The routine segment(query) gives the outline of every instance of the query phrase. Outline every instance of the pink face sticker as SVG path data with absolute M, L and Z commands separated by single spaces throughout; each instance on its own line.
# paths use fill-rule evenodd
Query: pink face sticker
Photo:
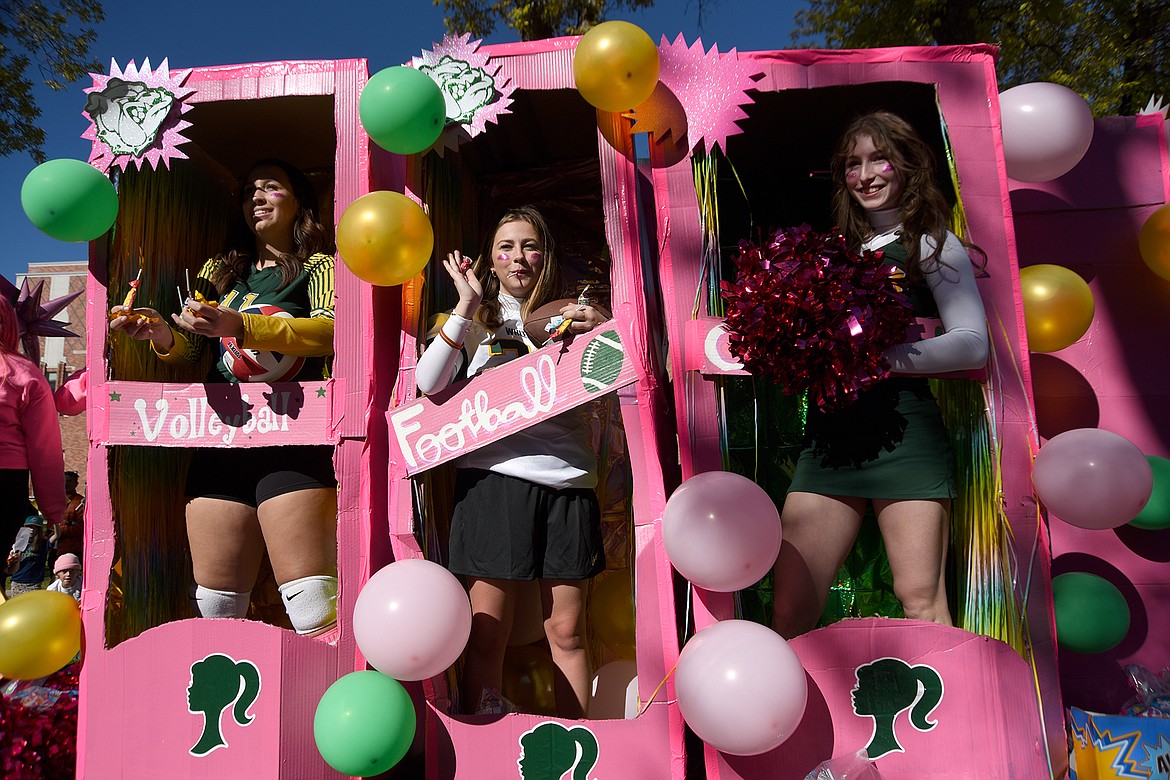
M 283 193 L 278 191 L 274 191 L 270 193 L 270 197 L 275 200 L 283 199 L 286 195 Z
M 854 169 L 847 172 L 845 179 L 851 181 L 858 179 L 859 175 L 858 171 Z
M 539 262 L 542 258 L 542 253 L 539 251 L 532 251 L 529 255 L 530 262 Z
M 888 162 L 882 167 L 882 172 L 887 174 L 893 172 L 894 170 L 893 166 Z
M 510 256 L 505 253 L 500 253 L 496 259 L 501 262 L 507 262 L 510 260 Z

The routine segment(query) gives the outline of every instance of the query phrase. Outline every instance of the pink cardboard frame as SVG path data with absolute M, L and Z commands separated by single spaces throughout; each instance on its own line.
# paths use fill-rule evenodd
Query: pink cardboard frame
M 363 332 L 369 316 L 370 295 L 340 262 L 337 267 L 334 380 L 304 384 L 303 414 L 289 415 L 279 399 L 294 394 L 288 386 L 183 385 L 105 380 L 106 311 L 117 296 L 105 288 L 105 245 L 95 241 L 90 247 L 87 326 L 90 335 L 89 366 L 90 385 L 88 413 L 90 440 L 85 580 L 82 609 L 87 651 L 80 679 L 78 778 L 136 777 L 205 778 L 243 776 L 281 780 L 340 777 L 319 757 L 311 731 L 316 702 L 334 680 L 359 667 L 349 621 L 360 583 L 368 579 L 368 481 L 361 476 L 366 376 L 371 357 Z M 106 647 L 105 612 L 116 530 L 110 493 L 109 448 L 116 445 L 185 446 L 252 446 L 301 443 L 334 444 L 339 483 L 338 561 L 340 582 L 338 635 L 330 640 L 301 637 L 288 630 L 247 620 L 178 620 L 160 625 L 110 648 Z M 196 90 L 187 100 L 193 104 L 259 100 L 282 96 L 332 96 L 336 155 L 334 161 L 334 215 L 369 189 L 367 142 L 357 116 L 357 99 L 367 77 L 365 60 L 281 62 L 193 69 L 185 85 Z M 254 667 L 261 683 L 246 726 L 222 716 L 221 729 L 227 744 L 201 756 L 192 752 L 203 728 L 203 715 L 188 710 L 192 665 L 214 654 Z M 229 424 L 245 419 L 225 406 L 241 411 L 250 406 L 252 421 L 236 429 Z M 171 170 L 190 163 L 173 159 Z
M 494 720 L 447 715 L 446 679 L 425 682 L 428 778 L 512 776 L 517 770 L 523 735 L 545 721 L 589 729 L 600 747 L 594 770 L 598 776 L 683 777 L 682 721 L 673 702 L 673 680 L 669 672 L 677 660 L 672 575 L 661 541 L 661 520 L 665 499 L 660 442 L 669 440 L 661 374 L 653 368 L 636 208 L 632 138 L 625 130 L 617 136 L 626 148 L 620 153 L 597 133 L 605 208 L 606 239 L 610 249 L 613 325 L 626 358 L 620 377 L 605 388 L 618 390 L 633 477 L 635 602 L 638 685 L 641 710 L 636 719 L 569 721 L 513 713 Z M 408 425 L 411 437 L 441 433 L 444 420 L 453 436 L 464 408 L 474 409 L 476 394 L 519 400 L 520 375 L 538 370 L 551 354 L 570 369 L 556 368 L 555 410 L 564 410 L 589 398 L 580 391 L 578 356 L 605 333 L 570 344 L 564 354 L 556 344 L 499 368 L 433 400 L 414 400 L 413 368 L 420 345 L 416 341 L 419 286 L 411 282 L 400 291 L 378 290 L 376 298 L 402 312 L 400 320 L 388 315 L 385 329 L 376 330 L 377 354 L 387 358 L 372 375 L 379 424 L 370 429 L 371 462 L 390 461 L 385 503 L 394 558 L 422 557 L 414 534 L 409 475 L 427 465 L 408 451 L 412 440 L 399 436 Z M 572 54 L 577 38 L 482 47 L 501 68 L 497 79 L 511 79 L 517 91 L 573 89 Z M 402 190 L 422 202 L 414 161 L 387 159 L 374 173 L 388 188 Z M 506 134 L 506 118 L 489 133 Z M 458 448 L 465 452 L 497 435 Z M 526 425 L 553 410 L 522 420 Z M 434 464 L 455 455 L 446 451 Z M 438 257 L 450 248 L 436 247 Z
M 1096 119 L 1091 147 L 1077 166 L 1057 180 L 1039 184 L 1010 182 L 1021 267 L 1050 262 L 1075 270 L 1089 285 L 1095 304 L 1094 320 L 1081 340 L 1059 352 L 1031 356 L 1037 425 L 1041 443 L 1069 429 L 1098 428 L 1119 434 L 1135 444 L 1146 456 L 1170 457 L 1170 385 L 1165 368 L 1165 313 L 1170 295 L 1170 282 L 1154 274 L 1141 259 L 1137 240 L 1143 223 L 1170 197 L 1170 166 L 1167 159 L 1167 125 L 1161 114 Z M 1135 693 L 1123 671 L 1128 664 L 1141 664 L 1156 672 L 1164 668 L 1170 652 L 1170 634 L 1162 617 L 1170 588 L 1166 574 L 1167 532 L 1123 526 L 1113 530 L 1083 530 L 1050 515 L 1054 576 L 1073 571 L 1100 575 L 1119 589 L 1128 602 L 1131 620 L 1129 633 L 1116 648 L 1092 656 L 1064 650 L 1060 655 L 1060 681 L 1065 704 L 1102 713 L 1116 713 Z
M 1034 736 L 1044 734 L 1055 773 L 1065 762 L 1061 707 L 1056 673 L 1047 534 L 1038 517 L 1030 485 L 1030 465 L 1036 442 L 1031 415 L 1031 392 L 1020 299 L 1008 184 L 1003 161 L 992 49 L 983 46 L 834 51 L 755 52 L 738 55 L 757 66 L 757 90 L 764 92 L 887 82 L 907 82 L 933 85 L 950 136 L 972 239 L 989 254 L 988 277 L 980 280 L 996 357 L 992 382 L 997 393 L 995 415 L 1003 476 L 1004 503 L 1014 536 L 1017 571 L 1027 573 L 1017 595 L 1026 605 L 1042 714 L 1032 724 Z M 714 385 L 699 372 L 733 373 L 707 320 L 693 320 L 691 310 L 700 283 L 698 261 L 703 243 L 689 155 L 676 163 L 665 145 L 651 143 L 657 204 L 663 286 L 667 300 L 667 328 L 672 346 L 675 403 L 683 477 L 722 468 Z M 1021 760 L 1013 746 L 989 731 L 978 752 L 966 757 L 955 754 L 956 746 L 936 744 L 937 755 L 917 754 L 913 765 L 879 762 L 884 777 L 920 777 L 936 761 L 985 764 Z M 778 776 L 780 750 L 752 759 L 732 759 L 708 747 L 706 772 L 713 778 L 757 778 Z M 697 630 L 734 614 L 731 596 L 696 589 L 695 618 Z M 853 714 L 845 688 L 823 692 L 834 723 Z M 1016 676 L 1018 705 L 1035 707 L 1036 693 L 1027 673 Z M 928 648 L 935 632 L 899 622 L 917 648 Z M 812 644 L 794 643 L 808 671 L 821 663 Z M 885 633 L 875 635 L 868 648 L 881 655 Z M 822 630 L 829 633 L 851 631 L 848 621 Z M 847 744 L 835 746 L 838 755 L 864 746 Z M 764 131 L 745 120 L 740 124 L 745 133 Z

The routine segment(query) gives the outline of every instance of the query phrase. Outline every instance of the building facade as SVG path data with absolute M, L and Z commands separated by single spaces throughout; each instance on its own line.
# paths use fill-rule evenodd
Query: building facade
M 54 389 L 86 365 L 86 295 L 82 294 L 72 301 L 55 319 L 77 335 L 72 337 L 41 337 L 41 367 Z M 45 282 L 41 299 L 43 303 L 86 288 L 88 265 L 86 261 L 29 263 L 28 272 L 17 276 L 15 283 L 18 289 L 26 278 L 31 288 L 41 281 Z M 88 442 L 86 414 L 74 416 L 60 416 L 60 421 L 66 470 L 76 471 L 80 478 L 80 492 L 85 493 Z

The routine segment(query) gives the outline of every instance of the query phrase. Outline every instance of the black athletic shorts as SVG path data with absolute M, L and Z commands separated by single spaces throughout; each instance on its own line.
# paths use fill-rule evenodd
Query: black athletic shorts
M 18 532 L 27 517 L 38 512 L 28 499 L 30 475 L 28 469 L 0 469 L 0 554 L 6 554 L 12 547 Z
M 606 569 L 600 521 L 600 510 L 594 491 L 589 488 L 553 489 L 517 478 L 479 469 L 456 469 L 455 507 L 450 536 L 449 568 L 453 573 L 489 579 L 519 580 L 546 579 L 573 580 L 588 579 Z
M 204 497 L 230 501 L 256 507 L 271 498 L 300 490 L 319 488 L 336 488 L 337 484 L 333 463 L 333 446 L 294 445 L 289 446 L 250 448 L 201 448 L 196 450 L 188 472 L 185 494 L 188 498 Z

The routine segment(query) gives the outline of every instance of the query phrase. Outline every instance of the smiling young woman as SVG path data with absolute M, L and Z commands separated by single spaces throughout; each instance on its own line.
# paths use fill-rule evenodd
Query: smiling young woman
M 546 634 L 557 673 L 555 692 L 558 713 L 563 717 L 584 717 L 589 699 L 590 672 L 585 639 L 585 599 L 588 580 L 606 568 L 595 488 L 597 481 L 596 459 L 581 419 L 571 412 L 547 420 L 460 457 L 456 462 L 455 508 L 451 527 L 449 569 L 469 579 L 473 621 L 462 677 L 463 706 L 466 712 L 499 713 L 511 707 L 501 695 L 504 658 L 520 593 L 527 581 L 538 580 Z M 454 309 L 431 330 L 429 344 L 417 364 L 416 381 L 422 393 L 435 393 L 460 378 L 471 377 L 536 349 L 523 325 L 532 312 L 562 295 L 554 240 L 542 215 L 530 206 L 508 211 L 496 225 L 482 255 L 470 267 L 458 250 L 449 254 L 443 265 L 460 297 Z M 572 306 L 562 311 L 575 333 L 587 332 L 607 319 L 592 305 Z
M 318 220 L 316 197 L 309 180 L 297 169 L 279 160 L 263 160 L 251 166 L 240 187 L 240 213 L 246 231 L 240 241 L 204 264 L 181 310 L 167 323 L 155 309 L 114 306 L 109 328 L 151 343 L 156 357 L 168 363 L 198 362 L 209 344 L 220 348 L 209 382 L 275 382 L 322 379 L 333 350 L 334 258 L 327 250 L 326 231 Z M 245 617 L 265 550 L 291 623 L 299 634 L 327 633 L 336 620 L 336 483 L 330 446 L 197 449 L 188 472 L 186 518 L 195 584 L 192 594 L 192 610 L 200 617 Z
M 935 337 L 892 347 L 883 355 L 892 375 L 863 393 L 855 404 L 828 414 L 810 406 L 804 442 L 782 513 L 783 541 L 775 572 L 774 628 L 788 638 L 813 628 L 821 614 L 833 580 L 855 540 L 868 503 L 873 504 L 893 574 L 895 591 L 906 617 L 951 624 L 943 576 L 948 541 L 950 505 L 955 493 L 951 445 L 926 375 L 981 367 L 987 360 L 989 346 L 983 304 L 976 286 L 968 246 L 948 230 L 950 210 L 934 178 L 934 155 L 916 131 L 897 115 L 878 111 L 856 119 L 843 133 L 832 161 L 834 215 L 851 248 L 881 251 L 897 285 L 909 297 L 916 317 L 940 318 L 945 332 Z

